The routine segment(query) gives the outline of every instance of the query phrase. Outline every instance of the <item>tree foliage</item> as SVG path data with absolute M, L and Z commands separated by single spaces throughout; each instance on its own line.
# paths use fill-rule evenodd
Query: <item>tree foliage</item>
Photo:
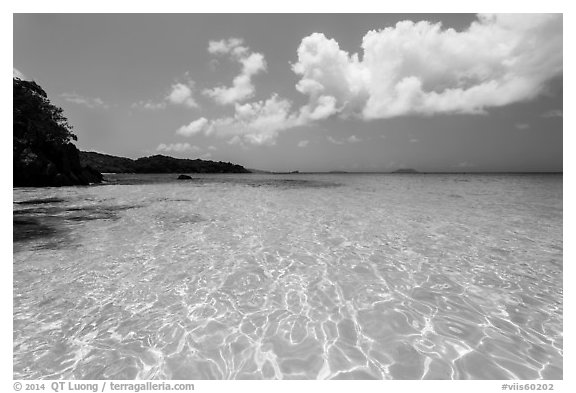
M 52 105 L 45 92 L 39 85 L 32 81 L 25 81 L 18 78 L 13 78 L 13 131 L 14 145 L 15 149 L 19 148 L 30 147 L 44 147 L 50 145 L 63 145 L 78 139 L 72 132 L 72 127 L 63 113 L 62 109 L 56 106 Z

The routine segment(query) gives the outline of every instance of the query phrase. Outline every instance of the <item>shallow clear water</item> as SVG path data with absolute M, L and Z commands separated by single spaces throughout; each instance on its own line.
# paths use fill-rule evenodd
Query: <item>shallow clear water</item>
M 109 175 L 114 185 L 41 189 L 14 189 L 14 299 L 13 378 L 118 379 L 330 378 L 439 379 L 562 379 L 562 294 L 562 176 L 466 175 L 300 175 L 203 175 L 191 181 L 173 181 L 174 175 Z

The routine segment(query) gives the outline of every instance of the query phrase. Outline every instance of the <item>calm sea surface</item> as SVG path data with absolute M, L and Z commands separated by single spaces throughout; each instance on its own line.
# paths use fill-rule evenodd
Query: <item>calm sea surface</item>
M 174 181 L 175 175 L 109 175 L 112 184 L 88 187 L 14 189 L 13 332 L 13 377 L 19 379 L 210 379 L 247 378 L 282 379 L 336 378 L 353 379 L 562 379 L 563 313 L 562 175 L 244 175 L 199 175 L 190 181 Z

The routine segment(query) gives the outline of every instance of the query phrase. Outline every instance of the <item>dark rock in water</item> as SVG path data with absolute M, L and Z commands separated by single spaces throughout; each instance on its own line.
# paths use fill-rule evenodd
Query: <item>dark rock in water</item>
M 102 174 L 90 167 L 81 165 L 79 150 L 70 142 L 77 139 L 71 131 L 71 127 L 62 113 L 62 109 L 52 105 L 43 89 L 34 82 L 13 78 L 13 186 L 35 187 L 52 186 L 87 185 L 91 183 L 98 183 L 102 181 Z
M 185 175 L 179 175 L 177 179 L 180 180 L 191 180 L 192 178 L 191 176 Z

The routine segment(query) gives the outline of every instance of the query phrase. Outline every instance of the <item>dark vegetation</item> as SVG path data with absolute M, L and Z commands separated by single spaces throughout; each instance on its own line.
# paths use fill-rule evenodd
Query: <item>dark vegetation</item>
M 391 173 L 406 174 L 411 174 L 420 173 L 416 170 L 411 168 L 400 168 L 402 169 L 398 169 Z
M 101 174 L 89 166 L 82 166 L 80 162 L 79 151 L 71 141 L 78 140 L 72 132 L 72 128 L 63 113 L 62 109 L 51 104 L 46 93 L 39 85 L 32 81 L 25 81 L 18 78 L 13 78 L 13 185 L 17 187 L 22 186 L 31 186 L 35 187 L 52 186 L 85 185 L 99 182 L 103 179 Z
M 103 173 L 250 173 L 250 171 L 241 166 L 227 162 L 218 162 L 206 160 L 194 159 L 181 159 L 160 155 L 156 155 L 133 160 L 129 158 L 119 157 L 93 152 L 80 152 L 80 157 L 82 165 L 88 165 Z

